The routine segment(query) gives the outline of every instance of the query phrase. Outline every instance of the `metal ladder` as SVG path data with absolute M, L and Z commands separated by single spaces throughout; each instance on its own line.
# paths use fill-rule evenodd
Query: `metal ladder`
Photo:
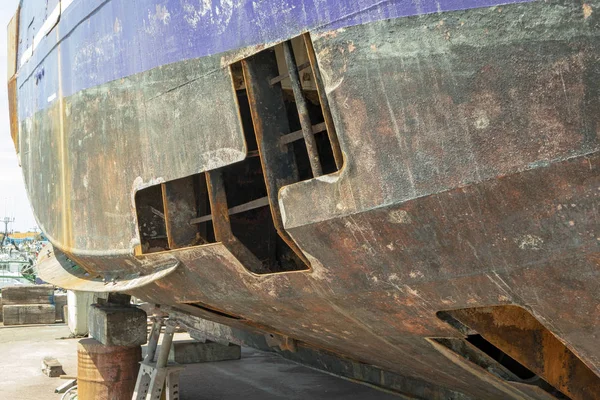
M 168 359 L 171 346 L 176 328 L 176 323 L 172 321 L 165 322 L 162 318 L 154 318 L 148 345 L 148 353 L 144 359 L 140 364 L 140 368 L 132 400 L 161 400 L 164 391 L 166 400 L 179 400 L 179 376 L 181 371 L 184 367 L 178 364 L 168 364 Z M 154 361 L 157 350 L 159 339 L 163 325 L 166 325 L 162 343 L 156 361 Z

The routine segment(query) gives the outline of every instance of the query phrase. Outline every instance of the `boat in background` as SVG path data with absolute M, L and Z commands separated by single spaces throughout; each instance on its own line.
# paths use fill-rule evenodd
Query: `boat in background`
M 15 233 L 9 231 L 9 224 L 14 222 L 14 218 L 5 217 L 2 221 L 5 227 L 4 232 L 0 234 L 0 290 L 6 286 L 21 285 L 28 285 L 38 283 L 42 283 L 37 278 L 36 260 L 40 251 L 47 242 L 43 238 L 38 232 Z
M 35 279 L 31 280 L 31 276 L 35 275 L 32 264 L 30 260 L 25 261 L 20 257 L 15 257 L 8 254 L 4 253 L 0 255 L 0 290 L 5 287 L 19 285 L 29 285 L 35 282 Z M 27 275 L 30 279 L 26 278 Z

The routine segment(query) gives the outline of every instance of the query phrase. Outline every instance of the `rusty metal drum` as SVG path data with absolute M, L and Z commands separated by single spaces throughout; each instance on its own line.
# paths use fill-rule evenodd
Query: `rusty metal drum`
M 141 347 L 106 346 L 91 338 L 80 340 L 78 347 L 78 397 L 82 400 L 118 400 L 131 399 L 134 389 L 141 359 Z

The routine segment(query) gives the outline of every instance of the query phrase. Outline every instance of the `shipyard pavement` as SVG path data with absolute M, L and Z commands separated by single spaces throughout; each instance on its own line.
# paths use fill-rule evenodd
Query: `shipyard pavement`
M 264 353 L 250 349 L 242 349 L 242 360 L 188 365 L 181 376 L 181 400 L 236 400 L 242 398 L 246 400 L 325 400 L 395 400 L 399 397 L 313 370 L 282 359 L 276 355 Z M 54 389 L 66 381 L 56 378 L 50 378 L 41 371 L 41 363 L 44 357 L 50 356 L 60 360 L 66 375 L 76 375 L 76 355 L 78 339 L 59 339 L 69 336 L 69 328 L 63 324 L 36 326 L 3 327 L 0 323 L 0 372 L 2 376 L 0 388 L 0 399 L 39 400 L 58 400 L 63 395 L 54 393 Z M 175 340 L 190 340 L 188 334 L 177 334 Z

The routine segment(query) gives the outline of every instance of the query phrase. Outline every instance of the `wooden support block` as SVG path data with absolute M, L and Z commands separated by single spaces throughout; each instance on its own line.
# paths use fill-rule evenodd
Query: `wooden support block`
M 64 374 L 63 370 L 62 365 L 56 358 L 50 357 L 45 357 L 42 362 L 42 370 L 47 376 L 52 377 L 59 377 Z
M 219 343 L 208 341 L 204 343 L 196 340 L 186 340 L 184 341 L 173 341 L 169 355 L 169 361 L 175 362 L 179 364 L 187 364 L 211 362 L 231 360 L 237 360 L 241 358 L 241 347 L 237 345 L 233 344 L 224 345 Z
M 5 326 L 14 325 L 47 324 L 55 324 L 55 306 L 48 304 L 27 304 L 25 305 L 3 305 L 3 318 Z
M 19 286 L 9 286 L 2 289 L 3 305 L 16 305 L 39 304 L 54 304 L 54 286 L 50 285 L 21 285 Z
M 126 347 L 139 346 L 145 344 L 147 340 L 147 317 L 145 311 L 133 306 L 115 306 L 94 304 L 90 307 L 88 323 L 90 335 L 99 342 L 108 346 L 128 346 Z

